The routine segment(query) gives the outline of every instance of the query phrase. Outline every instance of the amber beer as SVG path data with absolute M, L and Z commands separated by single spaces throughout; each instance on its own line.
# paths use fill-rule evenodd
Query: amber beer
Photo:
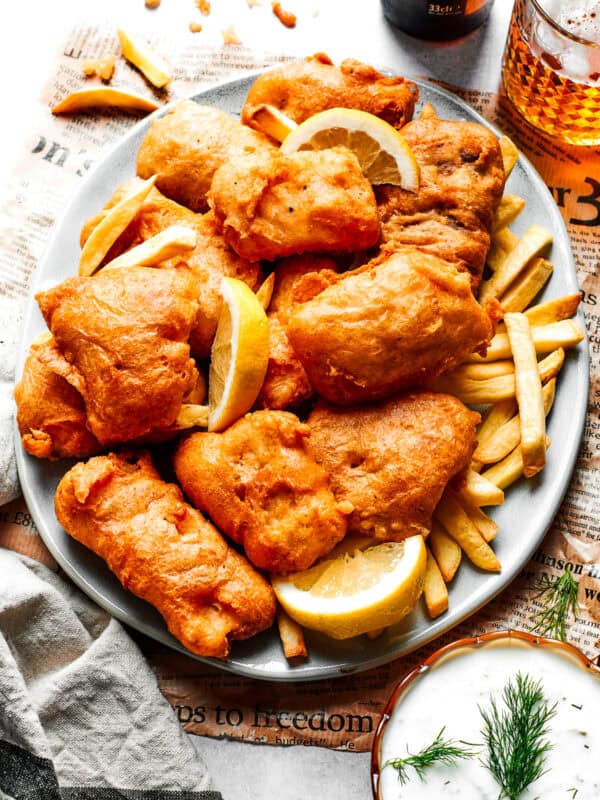
M 510 25 L 502 66 L 503 83 L 506 94 L 513 104 L 532 125 L 571 144 L 588 145 L 600 145 L 600 2 L 581 0 L 516 0 Z
M 391 23 L 405 32 L 419 38 L 431 40 L 449 40 L 462 37 L 482 24 L 489 15 L 493 0 L 455 0 L 451 2 L 430 2 L 430 0 L 382 0 L 384 14 Z

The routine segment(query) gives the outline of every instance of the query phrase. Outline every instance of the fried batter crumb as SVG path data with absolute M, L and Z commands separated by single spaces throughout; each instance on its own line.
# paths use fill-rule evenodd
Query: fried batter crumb
M 237 45 L 242 43 L 238 36 L 233 25 L 231 25 L 226 28 L 222 30 L 223 40 L 225 45 Z
M 262 5 L 262 4 L 261 0 L 247 0 L 247 4 L 249 8 L 254 8 L 254 7 Z
M 161 2 L 161 0 L 145 0 L 145 4 L 146 8 L 151 9 L 155 9 L 159 7 Z
M 192 21 L 188 23 L 188 27 L 189 31 L 193 33 L 197 33 L 202 31 L 202 26 L 199 22 Z
M 283 25 L 289 28 L 295 28 L 297 19 L 296 15 L 291 12 L 287 11 L 283 9 L 280 2 L 272 2 L 272 10 L 275 15 L 280 21 Z
M 116 56 L 109 56 L 101 59 L 93 59 L 87 60 L 82 63 L 82 68 L 83 74 L 87 77 L 99 76 L 105 83 L 110 81 L 114 72 L 116 60 Z
M 209 0 L 196 0 L 196 6 L 201 13 L 205 16 L 209 15 L 211 11 L 211 5 Z

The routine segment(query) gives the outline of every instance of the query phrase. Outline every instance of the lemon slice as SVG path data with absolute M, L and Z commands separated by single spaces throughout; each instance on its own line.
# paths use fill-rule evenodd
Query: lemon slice
M 370 113 L 355 109 L 333 108 L 314 115 L 293 129 L 284 140 L 281 146 L 282 152 L 289 154 L 301 149 L 322 149 L 343 145 L 354 152 L 365 176 L 372 184 L 391 184 L 400 186 L 406 190 L 415 192 L 419 185 L 419 167 L 410 147 L 402 135 L 390 124 Z
M 375 543 L 372 539 L 347 538 L 323 560 L 309 569 L 284 577 L 275 576 L 272 581 L 274 590 L 280 603 L 290 616 L 304 627 L 320 631 L 336 639 L 345 639 L 397 623 L 414 609 L 423 589 L 426 565 L 426 547 L 422 536 L 412 536 L 402 542 Z
M 244 414 L 252 407 L 262 386 L 267 368 L 269 348 L 268 322 L 265 312 L 253 291 L 243 282 L 237 279 L 224 277 L 221 284 L 223 303 L 211 352 L 211 361 L 209 371 L 209 402 L 208 429 L 212 431 L 222 430 Z

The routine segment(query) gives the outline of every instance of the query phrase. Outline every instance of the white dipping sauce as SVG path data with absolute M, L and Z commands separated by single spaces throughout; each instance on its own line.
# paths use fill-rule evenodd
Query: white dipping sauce
M 399 699 L 381 738 L 379 768 L 389 759 L 415 754 L 433 741 L 444 725 L 444 739 L 460 739 L 475 743 L 482 743 L 482 720 L 478 706 L 488 710 L 491 696 L 495 697 L 499 710 L 505 709 L 501 694 L 508 680 L 513 680 L 518 672 L 529 675 L 534 681 L 541 680 L 543 692 L 550 704 L 557 703 L 557 715 L 550 720 L 548 738 L 554 746 L 545 759 L 547 771 L 520 796 L 519 800 L 595 800 L 600 797 L 600 672 L 592 672 L 560 647 L 534 646 L 516 639 L 504 639 L 472 648 L 460 648 L 439 659 L 432 668 L 415 678 Z M 379 789 L 382 800 L 457 798 L 464 800 L 498 800 L 499 785 L 477 756 L 467 760 L 460 760 L 453 766 L 434 766 L 427 769 L 424 781 L 420 780 L 411 766 L 407 768 L 408 783 L 401 785 L 394 767 L 389 766 L 381 771 Z

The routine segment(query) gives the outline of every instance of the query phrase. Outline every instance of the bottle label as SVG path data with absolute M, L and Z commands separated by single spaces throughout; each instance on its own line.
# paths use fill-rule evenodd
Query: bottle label
M 427 14 L 430 16 L 451 16 L 460 15 L 465 13 L 465 8 L 467 4 L 467 0 L 460 0 L 457 2 L 427 2 Z
M 468 15 L 474 13 L 484 7 L 489 0 L 459 0 L 452 2 L 427 2 L 427 16 L 456 16 L 466 14 Z

